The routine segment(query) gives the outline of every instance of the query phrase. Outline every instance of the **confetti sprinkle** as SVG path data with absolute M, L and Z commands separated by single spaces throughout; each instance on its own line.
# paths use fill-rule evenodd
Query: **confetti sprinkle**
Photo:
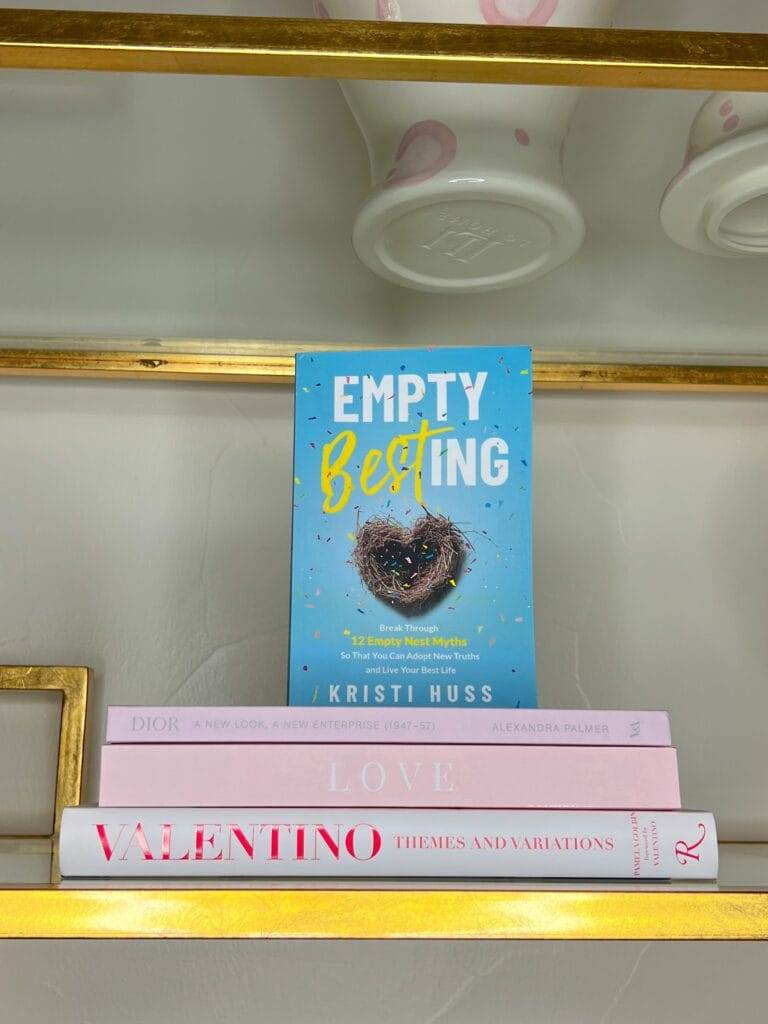
M 295 484 L 300 486 L 301 485 L 301 481 L 299 477 L 295 476 L 294 478 L 294 482 Z
M 350 541 L 354 543 L 356 541 L 356 537 L 354 533 L 350 532 L 347 535 L 347 537 Z
M 526 368 L 520 371 L 520 375 L 525 376 L 529 375 L 530 370 Z
M 317 631 L 314 631 L 313 636 L 316 640 L 321 638 L 321 633 L 319 630 L 315 630 Z
M 302 666 L 302 671 L 307 672 L 308 670 L 308 664 L 307 666 L 306 664 Z
M 351 635 L 351 631 L 349 629 L 346 629 L 342 631 L 344 636 L 349 636 Z
M 522 617 L 516 617 L 515 620 L 515 622 L 519 624 L 524 622 L 524 618 Z
M 490 636 L 488 640 L 488 646 L 491 647 L 495 646 L 496 642 L 496 636 Z

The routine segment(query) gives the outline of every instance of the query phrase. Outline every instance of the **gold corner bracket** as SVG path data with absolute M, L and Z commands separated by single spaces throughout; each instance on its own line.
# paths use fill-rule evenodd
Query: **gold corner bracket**
M 33 348 L 0 348 L 0 377 L 67 377 L 87 379 L 118 379 L 151 382 L 201 382 L 291 386 L 295 378 L 295 352 L 300 351 L 318 351 L 331 346 L 270 342 L 183 341 L 158 343 L 156 348 L 147 349 L 145 342 L 123 340 L 124 349 L 117 348 L 114 340 L 93 341 L 93 346 L 65 348 L 66 340 L 47 340 Z M 712 365 L 685 363 L 623 362 L 615 356 L 598 362 L 534 359 L 533 381 L 535 392 L 558 391 L 732 392 L 749 393 L 768 393 L 768 365 Z
M 62 700 L 52 836 L 27 836 L 23 838 L 55 838 L 59 832 L 64 807 L 79 805 L 81 797 L 86 716 L 89 674 L 88 669 L 83 667 L 45 666 L 0 666 L 0 691 L 23 691 L 27 692 L 58 691 L 62 693 Z
M 520 27 L 387 22 L 42 10 L 9 8 L 0 11 L 0 67 L 9 68 L 378 79 L 706 90 L 768 90 L 768 47 L 765 35 L 567 28 Z

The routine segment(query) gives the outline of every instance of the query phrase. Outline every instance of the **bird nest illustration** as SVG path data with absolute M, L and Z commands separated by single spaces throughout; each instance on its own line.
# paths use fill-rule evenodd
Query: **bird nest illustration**
M 362 581 L 375 597 L 409 616 L 422 614 L 438 603 L 456 586 L 469 547 L 465 536 L 447 516 L 426 513 L 408 529 L 392 518 L 374 517 L 366 521 L 357 531 L 353 560 Z

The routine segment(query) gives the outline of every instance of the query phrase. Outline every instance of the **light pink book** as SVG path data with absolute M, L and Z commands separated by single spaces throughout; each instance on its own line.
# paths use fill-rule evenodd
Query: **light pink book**
M 182 744 L 112 745 L 102 747 L 100 806 L 188 807 L 223 806 L 242 807 L 341 806 L 382 807 L 635 809 L 676 810 L 681 807 L 676 752 L 673 748 L 557 746 L 305 744 Z
M 106 743 L 223 743 L 275 743 L 282 742 L 486 744 L 542 744 L 618 746 L 671 746 L 669 714 L 661 711 L 612 711 L 528 709 L 407 708 L 257 707 L 151 707 L 111 706 L 107 713 Z

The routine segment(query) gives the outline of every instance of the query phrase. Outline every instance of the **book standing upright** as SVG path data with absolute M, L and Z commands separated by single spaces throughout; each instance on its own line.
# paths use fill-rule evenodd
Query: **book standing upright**
M 479 707 L 533 707 L 536 703 L 532 613 L 531 546 L 531 361 L 529 348 L 475 348 L 388 350 L 298 354 L 296 384 L 290 675 L 289 702 L 297 705 Z

